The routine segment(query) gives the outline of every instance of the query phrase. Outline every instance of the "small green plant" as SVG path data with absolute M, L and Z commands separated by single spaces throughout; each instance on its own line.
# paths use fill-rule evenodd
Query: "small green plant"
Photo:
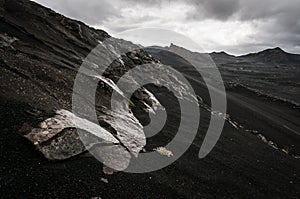
M 128 100 L 129 104 L 131 107 L 135 107 L 135 105 L 129 98 Z

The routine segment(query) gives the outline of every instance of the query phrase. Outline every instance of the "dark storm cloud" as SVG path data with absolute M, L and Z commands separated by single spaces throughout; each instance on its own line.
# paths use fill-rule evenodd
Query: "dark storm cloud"
M 193 3 L 195 7 L 195 9 L 190 13 L 190 17 L 197 19 L 202 18 L 209 18 L 221 20 L 226 20 L 237 12 L 240 8 L 240 2 L 236 0 L 202 0 L 198 1 L 194 0 L 190 0 L 189 2 Z
M 136 4 L 148 6 L 168 6 L 168 2 L 169 4 L 176 3 L 184 3 L 189 5 L 194 6 L 195 9 L 189 13 L 191 15 L 187 17 L 189 18 L 199 19 L 208 18 L 213 18 L 221 20 L 226 20 L 236 12 L 239 10 L 239 5 L 240 1 L 238 0 L 184 0 L 186 1 L 178 0 L 124 0 L 127 2 L 131 4 Z
M 259 26 L 259 30 L 256 35 L 257 39 L 261 41 L 262 44 L 270 44 L 278 46 L 284 46 L 288 49 L 291 49 L 295 47 L 299 47 L 300 43 L 300 22 L 299 15 L 300 1 L 296 0 L 282 1 L 268 0 L 260 1 L 256 0 L 248 1 L 244 0 L 241 8 L 238 14 L 238 19 L 244 21 L 252 21 L 256 22 L 261 25 Z
M 255 0 L 249 1 L 245 0 L 241 0 L 241 7 L 237 15 L 239 20 L 250 21 L 257 21 L 266 22 L 266 31 L 274 31 L 274 33 L 281 32 L 300 34 L 300 21 L 299 16 L 300 1 L 298 0 L 281 1 L 271 0 L 267 0 L 261 1 Z
M 240 0 L 240 4 L 241 6 L 239 14 L 240 19 L 243 20 L 250 20 L 265 19 L 275 17 L 275 18 L 284 13 L 288 13 L 293 15 L 296 14 L 295 11 L 299 10 L 300 2 L 299 0 L 278 1 L 276 0 L 262 0 L 264 1 L 256 0 L 250 0 L 252 1 L 244 0 Z
M 268 23 L 268 21 L 270 26 L 266 25 L 268 31 L 282 31 L 291 33 L 300 34 L 300 21 L 299 16 L 300 1 L 298 0 L 281 1 L 271 0 L 267 0 L 261 1 L 255 0 L 249 1 L 243 0 L 242 6 L 238 14 L 239 20 L 250 21 L 260 21 Z

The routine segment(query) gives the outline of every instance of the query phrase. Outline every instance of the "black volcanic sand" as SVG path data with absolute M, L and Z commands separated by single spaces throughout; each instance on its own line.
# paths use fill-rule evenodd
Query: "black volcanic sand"
M 234 89 L 228 89 L 227 93 L 229 101 L 231 104 L 229 112 L 233 119 L 244 126 L 249 129 L 255 130 L 264 135 L 267 139 L 277 143 L 280 148 L 288 150 L 291 155 L 295 154 L 300 155 L 300 130 L 299 121 L 300 115 L 299 106 L 298 106 L 285 102 L 279 100 L 271 99 L 267 96 L 257 95 L 250 91 L 246 89 L 240 88 Z M 243 114 L 238 113 L 243 110 Z
M 201 123 L 197 137 L 187 152 L 177 161 L 171 165 L 159 171 L 142 174 L 132 174 L 120 172 L 108 176 L 102 173 L 102 164 L 91 157 L 80 156 L 61 162 L 52 162 L 48 161 L 34 149 L 34 146 L 19 135 L 17 131 L 20 127 L 15 125 L 19 117 L 24 114 L 23 110 L 27 105 L 9 105 L 2 102 L 0 107 L 1 115 L 1 170 L 1 198 L 31 198 L 35 197 L 48 198 L 88 198 L 97 196 L 103 198 L 192 198 L 295 198 L 299 197 L 300 173 L 299 160 L 295 159 L 279 150 L 275 150 L 251 134 L 234 128 L 226 123 L 221 138 L 211 153 L 204 159 L 198 159 L 199 148 L 209 120 L 209 113 L 201 109 Z M 172 139 L 172 132 L 168 131 L 176 124 L 169 122 L 169 127 L 165 128 L 159 135 L 162 140 Z M 236 114 L 245 115 L 243 110 L 236 109 Z M 108 184 L 104 183 L 100 178 L 108 178 Z M 174 105 L 168 100 L 169 107 Z M 165 106 L 167 106 L 163 99 L 160 99 Z M 252 120 L 251 115 L 247 120 Z
M 222 72 L 223 66 L 218 66 L 221 70 L 221 74 L 226 85 L 227 105 L 227 111 L 232 121 L 237 122 L 238 126 L 242 125 L 244 130 L 255 132 L 255 134 L 262 134 L 269 141 L 271 141 L 277 144 L 279 148 L 288 151 L 290 155 L 300 155 L 300 124 L 299 120 L 300 116 L 300 106 L 294 103 L 267 95 L 265 92 L 257 92 L 239 84 L 232 84 L 233 80 L 229 81 L 230 77 L 227 73 Z M 207 89 L 203 80 L 201 77 L 191 64 L 181 57 L 171 52 L 163 50 L 158 50 L 154 48 L 147 48 L 146 50 L 163 63 L 171 66 L 182 73 L 189 80 L 195 91 L 203 100 L 206 104 L 210 104 L 210 98 Z M 237 71 L 230 74 L 233 75 L 238 76 L 245 81 L 250 78 Z M 292 93 L 289 95 L 296 97 L 296 93 L 291 92 L 287 86 L 286 91 Z M 293 74 L 290 81 L 295 81 Z M 268 69 L 262 68 L 262 73 Z M 277 71 L 277 77 L 281 73 Z
M 280 150 L 276 150 L 264 143 L 254 135 L 242 129 L 236 129 L 227 122 L 224 128 L 220 139 L 211 153 L 204 159 L 198 159 L 198 153 L 210 119 L 210 112 L 201 109 L 201 118 L 199 130 L 196 138 L 190 148 L 181 158 L 171 165 L 159 171 L 141 174 L 132 174 L 121 172 L 106 176 L 102 171 L 102 164 L 90 156 L 78 156 L 68 160 L 57 162 L 48 161 L 37 151 L 33 145 L 20 135 L 18 131 L 24 122 L 35 124 L 45 118 L 54 108 L 66 108 L 70 107 L 73 79 L 81 62 L 80 58 L 85 56 L 99 41 L 109 36 L 105 32 L 92 29 L 77 21 L 73 21 L 26 0 L 0 0 L 0 28 L 0 34 L 7 33 L 20 39 L 11 46 L 0 48 L 1 91 L 0 96 L 0 152 L 1 156 L 0 171 L 0 198 L 89 198 L 93 197 L 110 198 L 299 198 L 300 176 L 300 160 L 296 159 Z M 299 150 L 299 139 L 292 130 L 299 132 L 299 110 L 288 104 L 260 96 L 247 90 L 237 87 L 228 89 L 228 112 L 233 119 L 247 128 L 257 131 L 284 148 L 288 147 L 291 152 L 296 154 Z M 173 138 L 178 124 L 178 113 L 171 111 L 164 129 L 156 136 L 147 140 L 147 150 L 165 144 Z M 192 70 L 182 71 L 188 77 L 196 92 L 209 105 L 209 99 L 206 87 L 202 85 L 201 78 L 194 76 Z M 153 88 L 157 89 L 155 94 L 168 111 L 179 105 L 172 95 L 163 89 Z M 39 108 L 44 111 L 42 115 L 38 117 L 27 111 Z M 146 61 L 147 56 L 141 55 L 139 62 Z M 134 65 L 133 61 L 127 56 L 127 64 Z M 100 178 L 106 178 L 108 183 L 103 182 Z M 291 129 L 281 128 L 284 125 Z M 77 28 L 81 27 L 82 33 Z

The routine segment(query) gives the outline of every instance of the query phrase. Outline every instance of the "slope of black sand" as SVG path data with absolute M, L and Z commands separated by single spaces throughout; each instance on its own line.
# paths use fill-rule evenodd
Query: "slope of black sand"
M 51 102 L 45 108 L 49 109 L 61 101 L 56 102 L 57 94 L 63 94 L 73 86 L 68 84 L 80 61 L 76 60 L 74 55 L 83 56 L 97 43 L 88 37 L 96 31 L 82 25 L 85 31 L 85 42 L 78 35 L 76 28 L 78 22 L 70 21 L 66 24 L 75 26 L 70 30 L 60 31 L 61 26 L 51 19 L 61 19 L 65 18 L 27 1 L 6 1 L 0 0 L 0 5 L 7 3 L 5 8 L 12 14 L 17 9 L 19 17 L 12 17 L 7 21 L 1 17 L 1 33 L 6 33 L 17 36 L 22 39 L 16 43 L 14 47 L 17 51 L 10 48 L 1 48 L 1 89 L 5 88 L 1 94 L 0 103 L 0 152 L 1 156 L 0 169 L 0 198 L 89 198 L 93 197 L 110 198 L 257 198 L 299 198 L 300 166 L 299 160 L 278 150 L 273 149 L 253 135 L 243 130 L 238 130 L 226 123 L 220 139 L 213 151 L 204 159 L 198 159 L 198 152 L 209 122 L 209 113 L 201 108 L 201 123 L 197 137 L 188 151 L 175 163 L 159 171 L 143 174 L 130 174 L 121 172 L 107 176 L 102 173 L 102 164 L 91 157 L 78 156 L 66 161 L 56 162 L 47 161 L 26 139 L 20 136 L 18 132 L 24 121 L 34 121 L 41 118 L 35 118 L 34 114 L 27 112 L 37 103 Z M 281 141 L 287 137 L 278 127 L 277 123 L 288 121 L 288 127 L 295 128 L 289 125 L 297 123 L 297 113 L 293 108 L 252 95 L 245 91 L 236 89 L 230 91 L 229 104 L 230 114 L 239 122 L 248 124 L 247 128 L 258 128 L 265 132 L 263 126 L 269 120 L 268 132 L 276 132 Z M 147 142 L 152 147 L 171 140 L 178 124 L 175 113 L 168 121 L 167 125 L 159 135 Z M 36 96 L 25 95 L 19 87 L 25 88 L 27 92 L 46 92 L 42 89 L 50 82 L 54 82 L 57 88 L 64 88 L 61 92 L 54 90 L 48 93 L 48 98 L 37 98 L 45 96 Z M 168 110 L 177 104 L 170 94 L 157 90 L 156 95 Z M 191 73 L 190 79 L 196 91 L 205 101 L 209 101 L 206 89 Z M 285 114 L 284 118 L 279 118 L 280 113 L 272 114 L 270 118 L 253 120 L 259 115 L 263 115 L 270 103 L 273 108 L 271 113 L 277 109 Z M 35 84 L 26 83 L 32 79 L 38 80 L 46 78 L 36 89 Z M 51 41 L 37 30 L 49 31 L 47 35 L 57 39 Z M 103 32 L 97 31 L 99 39 L 108 36 Z M 34 22 L 20 21 L 22 15 Z M 64 98 L 61 102 L 68 102 L 68 95 L 64 94 Z M 291 139 L 298 146 L 297 138 L 288 139 L 288 143 Z M 255 108 L 249 108 L 247 103 L 255 104 Z M 101 178 L 108 178 L 108 184 L 102 181 Z M 86 41 L 90 42 L 88 46 L 81 47 Z M 48 71 L 48 76 L 43 76 L 43 70 Z M 18 97 L 22 94 L 31 98 Z M 56 74 L 57 69 L 61 70 L 60 75 Z M 37 17 L 41 12 L 46 14 Z M 12 84 L 10 78 L 15 78 Z M 31 34 L 24 34 L 31 30 Z M 60 78 L 52 79 L 56 75 Z
M 102 164 L 91 157 L 77 157 L 70 160 L 59 162 L 50 162 L 37 152 L 32 145 L 16 133 L 18 127 L 14 126 L 17 114 L 22 114 L 22 105 L 8 105 L 1 103 L 2 116 L 1 121 L 1 164 L 0 168 L 1 178 L 1 198 L 31 198 L 35 197 L 46 198 L 88 198 L 98 196 L 104 198 L 192 198 L 297 198 L 299 194 L 300 174 L 299 161 L 281 152 L 270 147 L 249 133 L 237 130 L 230 125 L 226 124 L 220 140 L 209 156 L 204 159 L 197 159 L 202 137 L 200 132 L 195 141 L 188 151 L 175 163 L 159 171 L 143 174 L 130 174 L 121 172 L 108 176 L 102 173 Z M 208 113 L 202 110 L 202 119 L 200 131 L 204 131 L 207 126 Z M 168 139 L 171 132 L 166 131 L 159 133 L 162 139 Z M 108 184 L 101 181 L 102 177 L 108 179 Z M 175 124 L 170 124 L 169 130 Z

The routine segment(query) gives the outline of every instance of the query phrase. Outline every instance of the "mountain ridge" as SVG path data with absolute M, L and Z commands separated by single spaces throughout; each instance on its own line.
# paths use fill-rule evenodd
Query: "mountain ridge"
M 186 53 L 190 53 L 188 54 L 197 56 L 205 55 L 203 56 L 208 55 L 218 64 L 226 64 L 238 62 L 249 62 L 250 64 L 257 63 L 262 63 L 290 65 L 299 65 L 300 59 L 300 54 L 295 54 L 289 53 L 285 51 L 281 48 L 279 47 L 273 48 L 269 48 L 258 52 L 254 52 L 243 55 L 241 55 L 237 56 L 226 53 L 228 52 L 223 51 L 206 53 L 191 51 L 183 47 L 176 45 L 173 43 L 171 43 L 170 46 L 163 47 L 159 46 L 154 46 L 148 47 L 146 48 L 151 48 L 164 50 L 168 50 L 172 51 L 177 50 L 183 51 Z

